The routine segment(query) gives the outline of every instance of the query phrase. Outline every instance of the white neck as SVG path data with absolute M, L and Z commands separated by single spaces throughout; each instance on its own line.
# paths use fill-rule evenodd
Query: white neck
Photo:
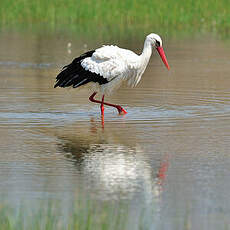
M 144 72 L 146 68 L 152 53 L 152 45 L 150 41 L 146 38 L 145 42 L 144 43 L 144 47 L 141 55 L 139 55 L 139 62 L 137 63 L 138 67 L 137 69 L 138 69 L 137 73 L 130 79 L 129 84 L 132 86 L 136 86 L 140 80 L 142 75 Z
M 141 55 L 140 56 L 142 64 L 145 66 L 147 65 L 151 56 L 152 52 L 152 45 L 150 41 L 146 38 L 145 42 L 144 43 L 144 47 Z

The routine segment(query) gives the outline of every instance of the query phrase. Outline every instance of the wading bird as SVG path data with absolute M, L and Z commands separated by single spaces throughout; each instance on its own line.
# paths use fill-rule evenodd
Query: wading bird
M 152 33 L 146 37 L 142 53 L 138 55 L 129 50 L 117 47 L 118 46 L 108 45 L 104 46 L 95 50 L 89 51 L 76 58 L 68 65 L 64 66 L 61 72 L 57 75 L 55 87 L 71 87 L 76 88 L 90 83 L 91 87 L 93 88 L 94 92 L 89 98 L 90 101 L 101 104 L 101 115 L 104 116 L 104 105 L 115 107 L 121 115 L 128 113 L 119 105 L 108 103 L 104 101 L 104 95 L 109 94 L 120 86 L 122 82 L 127 81 L 128 86 L 135 87 L 140 80 L 146 68 L 152 53 L 152 47 L 155 47 L 162 59 L 165 65 L 169 70 L 169 67 L 162 45 L 162 41 L 159 35 Z M 98 92 L 102 93 L 102 100 L 100 101 L 94 98 L 97 93 Z

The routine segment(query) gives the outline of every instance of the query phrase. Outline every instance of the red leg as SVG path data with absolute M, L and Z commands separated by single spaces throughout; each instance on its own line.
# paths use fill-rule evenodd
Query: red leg
M 104 95 L 102 96 L 101 109 L 101 116 L 104 116 Z
M 90 101 L 101 104 L 103 103 L 105 105 L 111 106 L 117 108 L 118 111 L 120 115 L 123 115 L 127 113 L 120 105 L 111 104 L 106 102 L 104 102 L 104 98 L 103 97 L 103 102 L 95 99 L 94 98 L 97 93 L 95 91 L 89 98 Z

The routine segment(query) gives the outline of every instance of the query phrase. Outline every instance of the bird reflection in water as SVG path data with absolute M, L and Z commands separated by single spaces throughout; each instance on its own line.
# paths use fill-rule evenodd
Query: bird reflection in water
M 157 197 L 161 194 L 164 181 L 167 173 L 168 165 L 168 159 L 161 156 L 155 159 L 148 154 L 147 155 L 142 145 L 134 144 L 132 146 L 119 140 L 125 139 L 125 137 L 116 138 L 116 132 L 106 132 L 111 129 L 111 127 L 107 130 L 102 123 L 101 127 L 92 118 L 89 130 L 84 129 L 84 131 L 79 130 L 78 134 L 59 136 L 63 143 L 59 147 L 75 165 L 77 170 L 77 175 L 81 177 L 81 181 L 84 181 L 84 186 L 102 199 L 117 199 L 118 197 L 129 198 L 142 195 L 150 200 Z

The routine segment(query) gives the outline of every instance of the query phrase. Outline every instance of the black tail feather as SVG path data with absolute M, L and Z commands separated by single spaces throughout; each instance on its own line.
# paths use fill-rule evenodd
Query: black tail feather
M 60 87 L 66 87 L 73 86 L 73 88 L 77 88 L 78 87 L 86 84 L 90 82 L 96 82 L 100 84 L 100 85 L 103 84 L 108 83 L 108 80 L 102 76 L 99 75 L 86 70 L 81 66 L 81 61 L 87 57 L 91 57 L 95 50 L 93 50 L 87 52 L 76 58 L 70 64 L 63 67 L 61 72 L 57 75 L 56 79 L 56 83 L 53 88 Z

